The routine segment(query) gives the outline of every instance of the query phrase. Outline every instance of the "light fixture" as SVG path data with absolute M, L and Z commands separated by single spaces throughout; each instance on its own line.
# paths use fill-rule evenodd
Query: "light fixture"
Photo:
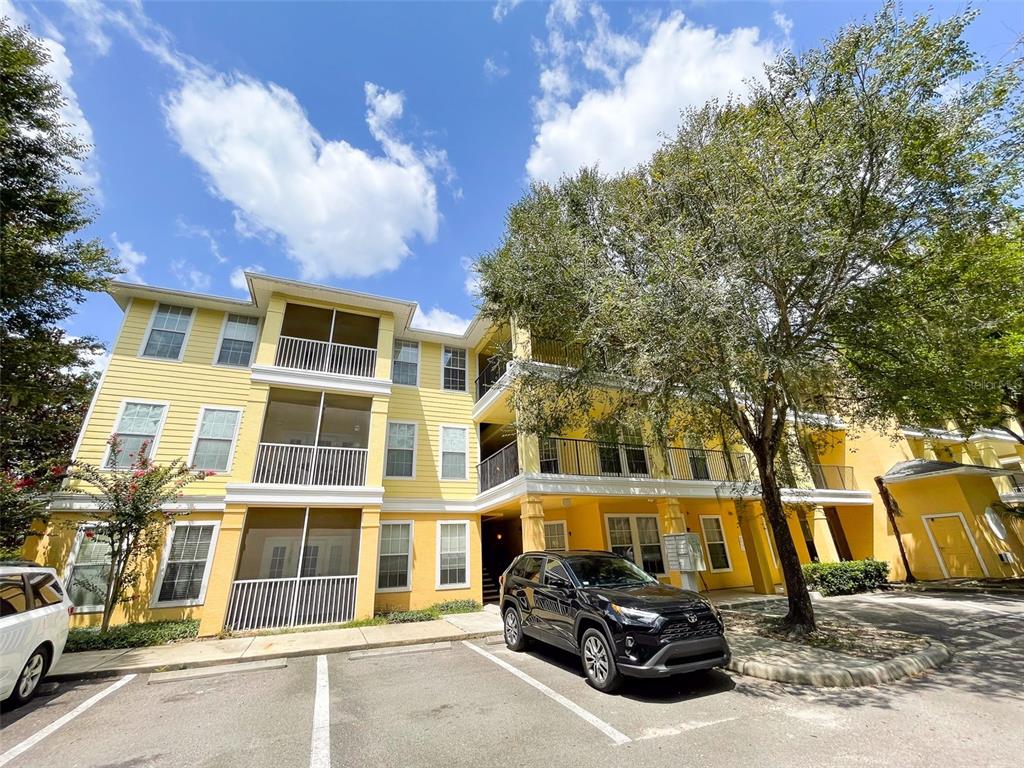
M 499 540 L 500 540 L 503 538 L 503 534 L 501 533 L 497 533 L 496 535 L 496 539 Z

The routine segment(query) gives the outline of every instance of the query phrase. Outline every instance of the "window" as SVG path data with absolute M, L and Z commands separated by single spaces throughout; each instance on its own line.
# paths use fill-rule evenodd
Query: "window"
M 657 516 L 617 516 L 607 517 L 609 546 L 612 551 L 634 562 L 650 574 L 665 574 L 665 566 L 662 551 Z
M 179 602 L 198 603 L 202 601 L 207 572 L 216 534 L 216 526 L 211 523 L 179 523 L 174 526 L 169 546 L 166 553 L 164 567 L 157 599 L 158 603 Z
M 275 579 L 283 576 L 287 553 L 287 546 L 274 546 L 272 549 L 269 570 L 269 578 Z
M 717 516 L 700 516 L 700 522 L 704 537 L 710 564 L 712 571 L 731 571 L 731 564 L 721 518 Z
M 411 554 L 412 522 L 380 522 L 378 574 L 378 591 L 405 591 L 411 588 L 410 580 L 412 561 Z
M 111 546 L 109 538 L 103 534 L 101 526 L 86 526 L 79 529 L 70 573 L 67 581 L 69 597 L 76 607 L 83 610 L 102 611 L 107 589 L 111 555 Z
M 548 558 L 544 573 L 544 579 L 546 584 L 550 584 L 554 581 L 560 580 L 571 584 L 571 580 L 563 563 Z
M 443 355 L 442 387 L 446 390 L 467 392 L 467 354 L 465 349 L 443 346 Z
M 120 450 L 110 449 L 106 464 L 107 468 L 123 468 L 130 467 L 140 454 L 149 457 L 153 455 L 154 446 L 164 414 L 166 406 L 159 404 L 127 402 L 124 406 L 116 430 Z
M 142 355 L 147 357 L 176 360 L 180 360 L 192 316 L 192 308 L 161 304 L 156 308 Z
M 201 408 L 198 430 L 193 450 L 192 465 L 197 469 L 220 471 L 226 471 L 230 465 L 240 414 L 238 410 L 207 408 Z
M 415 342 L 396 340 L 394 346 L 392 373 L 392 379 L 393 383 L 412 386 L 416 386 L 418 382 L 419 348 L 419 344 Z
M 320 548 L 318 545 L 305 545 L 303 552 L 303 556 L 301 572 L 301 577 L 315 577 L 318 572 L 318 568 Z
M 567 539 L 566 524 L 564 521 L 544 522 L 545 549 L 555 551 L 567 551 Z
M 387 437 L 385 476 L 395 478 L 413 478 L 415 465 L 416 425 L 411 423 L 389 422 Z
M 468 429 L 463 427 L 443 427 L 441 429 L 441 479 L 467 479 L 467 451 Z
M 7 576 L 0 576 L 0 618 L 25 612 L 27 608 L 27 602 L 24 579 L 19 575 L 11 575 Z
M 511 572 L 516 577 L 531 581 L 539 582 L 543 561 L 540 557 L 527 556 L 520 559 L 513 568 Z
M 60 604 L 63 599 L 63 593 L 59 583 L 51 574 L 43 572 L 29 575 L 29 584 L 34 609 Z
M 469 587 L 468 557 L 469 553 L 468 522 L 464 521 L 452 522 L 444 522 L 438 521 L 438 588 Z
M 251 362 L 252 354 L 258 331 L 258 318 L 227 314 L 217 359 L 217 363 L 221 365 L 248 367 Z

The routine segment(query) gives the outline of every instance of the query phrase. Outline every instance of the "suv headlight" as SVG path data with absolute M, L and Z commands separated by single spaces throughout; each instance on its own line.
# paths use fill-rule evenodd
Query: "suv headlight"
M 612 609 L 628 623 L 651 627 L 657 623 L 661 617 L 658 613 L 611 604 Z

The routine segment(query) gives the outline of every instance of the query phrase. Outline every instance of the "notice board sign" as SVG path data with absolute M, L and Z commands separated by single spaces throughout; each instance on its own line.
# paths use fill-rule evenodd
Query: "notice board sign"
M 668 569 L 674 571 L 694 572 L 706 570 L 705 562 L 699 534 L 692 533 L 668 534 L 662 536 L 668 560 Z

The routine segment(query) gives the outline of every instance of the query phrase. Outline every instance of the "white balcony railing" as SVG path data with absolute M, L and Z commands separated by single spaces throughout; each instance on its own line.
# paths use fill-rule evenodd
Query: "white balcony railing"
M 328 486 L 365 486 L 368 450 L 364 448 L 352 448 L 298 445 L 275 443 L 259 443 L 253 479 L 254 483 Z
M 357 579 L 355 575 L 341 576 L 240 580 L 233 581 L 225 626 L 231 631 L 245 631 L 275 627 L 341 623 L 349 621 L 354 617 Z
M 277 349 L 275 364 L 280 367 L 301 370 L 373 378 L 375 373 L 377 352 L 375 348 L 349 345 L 288 336 L 280 336 Z

